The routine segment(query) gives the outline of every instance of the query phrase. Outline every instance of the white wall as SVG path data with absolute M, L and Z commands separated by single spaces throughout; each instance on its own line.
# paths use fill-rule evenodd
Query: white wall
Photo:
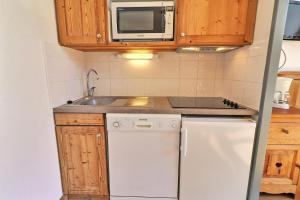
M 260 0 L 258 3 L 258 8 L 254 40 L 253 44 L 250 46 L 246 46 L 228 53 L 226 53 L 225 59 L 226 59 L 224 71 L 223 96 L 227 97 L 233 100 L 240 102 L 245 105 L 258 110 L 261 96 L 262 86 L 267 54 L 267 50 L 269 41 L 270 31 L 272 19 L 274 0 Z
M 85 58 L 85 62 L 87 70 L 93 68 L 97 70 L 100 76 L 99 80 L 94 80 L 94 85 L 96 86 L 95 95 L 118 96 L 218 96 L 220 92 L 219 90 L 219 81 L 222 77 L 224 56 L 223 54 L 177 54 L 173 52 L 167 53 L 159 53 L 157 58 L 150 60 L 129 60 L 119 59 L 116 57 L 116 53 L 86 53 Z
M 58 77 L 52 73 L 53 69 L 50 70 L 45 68 L 47 63 L 47 67 L 60 66 L 60 62 L 54 63 L 54 59 L 49 49 L 57 48 L 57 45 L 53 0 L 41 1 L 29 0 L 25 1 L 21 0 L 15 0 L 13 1 L 1 1 L 0 12 L 0 86 L 0 155 L 1 159 L 0 172 L 0 199 L 7 200 L 58 200 L 62 194 L 53 121 L 52 110 L 51 105 L 55 104 L 63 99 L 60 95 L 58 100 L 53 100 L 52 95 L 49 99 L 46 71 L 48 71 L 48 79 L 53 82 L 57 81 Z M 61 50 L 59 55 L 66 55 L 63 57 L 56 57 L 57 61 L 73 61 L 72 55 L 77 55 L 76 51 L 68 54 L 68 50 Z M 67 80 L 73 79 L 76 75 L 72 78 L 64 79 L 62 84 L 67 84 Z M 69 90 L 64 90 L 63 95 L 69 96 Z M 50 46 L 46 44 L 55 44 L 56 47 Z M 59 52 L 59 48 L 52 52 Z M 73 68 L 69 67 L 71 74 Z M 78 67 L 75 63 L 74 70 Z M 76 88 L 75 84 L 72 88 Z
M 285 66 L 281 71 L 300 71 L 300 41 L 289 41 L 285 40 L 283 41 L 283 45 L 282 47 L 285 52 L 287 56 L 287 58 Z M 281 64 L 284 62 L 283 57 L 281 57 Z
M 73 100 L 81 98 L 83 95 L 83 86 L 84 88 L 83 80 L 83 75 L 85 74 L 84 63 L 84 53 L 76 50 L 59 46 L 56 42 L 47 42 L 43 44 L 44 56 L 46 68 L 48 88 L 49 92 L 50 104 L 51 107 L 56 107 L 66 103 L 69 100 Z

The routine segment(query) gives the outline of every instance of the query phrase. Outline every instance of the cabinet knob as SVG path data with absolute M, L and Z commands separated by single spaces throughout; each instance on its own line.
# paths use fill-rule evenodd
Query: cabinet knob
M 185 37 L 186 34 L 183 32 L 181 32 L 180 35 L 181 37 Z
M 284 128 L 282 128 L 281 131 L 286 134 L 289 134 L 289 130 Z
M 100 136 L 100 134 L 96 134 L 96 138 L 99 138 Z
M 99 33 L 96 35 L 97 39 L 101 39 L 102 37 L 103 36 Z

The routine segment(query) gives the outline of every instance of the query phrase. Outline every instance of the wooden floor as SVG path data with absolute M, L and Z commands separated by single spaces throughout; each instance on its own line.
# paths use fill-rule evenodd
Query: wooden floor
M 293 195 L 274 195 L 262 194 L 260 198 L 260 200 L 291 200 L 295 199 L 293 197 Z

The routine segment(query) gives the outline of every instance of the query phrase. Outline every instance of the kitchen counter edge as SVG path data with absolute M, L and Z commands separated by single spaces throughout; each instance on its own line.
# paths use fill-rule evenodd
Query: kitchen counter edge
M 258 111 L 250 108 L 242 109 L 218 109 L 196 108 L 173 108 L 166 97 L 153 97 L 154 102 L 153 107 L 118 107 L 100 106 L 78 105 L 63 105 L 52 109 L 54 113 L 112 113 L 121 113 L 154 114 L 171 114 L 192 115 L 209 115 L 213 116 L 214 115 L 219 116 L 217 115 L 224 116 L 254 116 L 258 115 Z

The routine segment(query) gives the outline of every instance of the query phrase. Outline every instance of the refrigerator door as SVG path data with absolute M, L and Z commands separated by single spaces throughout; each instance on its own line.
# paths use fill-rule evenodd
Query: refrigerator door
M 245 200 L 246 197 L 252 152 L 255 132 L 256 123 L 250 120 L 246 119 L 218 118 L 184 118 L 182 127 L 181 156 L 180 191 L 180 200 L 241 200 Z

